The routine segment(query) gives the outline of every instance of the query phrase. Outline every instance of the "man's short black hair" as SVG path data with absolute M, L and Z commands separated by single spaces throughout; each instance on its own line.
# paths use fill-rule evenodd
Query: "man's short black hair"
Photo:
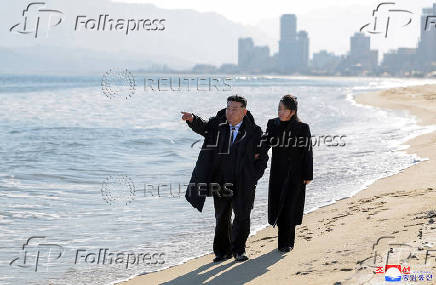
M 227 98 L 227 102 L 232 101 L 238 102 L 241 103 L 243 108 L 246 108 L 247 104 L 247 100 L 243 97 L 238 95 L 232 95 Z

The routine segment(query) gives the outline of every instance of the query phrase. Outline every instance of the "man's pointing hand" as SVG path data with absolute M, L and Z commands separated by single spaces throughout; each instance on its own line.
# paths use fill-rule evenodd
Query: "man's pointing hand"
M 193 119 L 193 117 L 192 113 L 184 112 L 182 111 L 181 113 L 183 114 L 182 119 L 182 120 L 187 121 L 187 120 L 192 123 Z

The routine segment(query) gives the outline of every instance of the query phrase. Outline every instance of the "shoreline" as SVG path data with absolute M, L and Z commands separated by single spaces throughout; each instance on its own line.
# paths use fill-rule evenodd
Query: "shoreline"
M 436 169 L 436 133 L 432 132 L 414 137 L 401 144 L 411 146 L 401 151 L 429 159 L 417 163 L 395 174 L 375 180 L 364 188 L 356 193 L 315 209 L 304 216 L 302 225 L 296 227 L 296 248 L 289 253 L 282 255 L 276 251 L 277 230 L 268 225 L 250 237 L 247 242 L 247 250 L 250 260 L 244 263 L 236 263 L 232 260 L 221 263 L 212 263 L 213 254 L 207 254 L 165 269 L 133 277 L 124 282 L 111 284 L 158 284 L 162 282 L 171 282 L 171 284 L 196 284 L 210 281 L 211 284 L 240 284 L 244 283 L 257 284 L 272 282 L 283 284 L 304 282 L 306 284 L 332 284 L 336 282 L 353 284 L 364 280 L 370 282 L 374 281 L 385 274 L 373 274 L 374 268 L 361 262 L 372 255 L 372 246 L 380 236 L 389 235 L 399 242 L 409 243 L 413 240 L 414 246 L 418 247 L 424 231 L 436 233 L 436 228 L 424 222 L 413 224 L 413 220 L 420 219 L 436 207 L 436 180 L 430 169 Z M 418 125 L 436 125 L 436 85 L 423 85 L 421 86 L 392 88 L 371 93 L 357 94 L 356 103 L 389 109 L 407 110 L 416 117 Z M 355 225 L 367 224 L 364 235 L 355 230 Z M 409 220 L 411 215 L 414 218 L 406 228 L 405 220 Z M 412 229 L 417 226 L 422 228 L 417 232 L 403 228 Z M 401 207 L 401 201 L 408 207 Z

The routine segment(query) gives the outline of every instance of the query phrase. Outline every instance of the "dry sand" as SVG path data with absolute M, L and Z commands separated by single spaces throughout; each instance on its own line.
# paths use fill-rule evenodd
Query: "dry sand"
M 383 266 L 389 249 L 394 248 L 390 256 L 390 264 L 398 264 L 398 251 L 404 259 L 401 264 L 409 264 L 411 270 L 426 270 L 436 274 L 436 223 L 433 223 L 436 218 L 436 132 L 411 139 L 407 144 L 411 146 L 406 151 L 429 159 L 392 176 L 378 180 L 366 189 L 349 198 L 341 200 L 334 204 L 326 206 L 304 216 L 302 225 L 298 226 L 295 247 L 290 253 L 284 254 L 277 253 L 277 229 L 269 227 L 250 237 L 247 243 L 247 253 L 251 260 L 241 263 L 236 263 L 232 260 L 216 264 L 212 262 L 214 256 L 210 254 L 162 271 L 139 276 L 120 284 L 226 284 L 339 284 L 383 284 L 384 274 L 375 274 L 376 266 Z M 392 89 L 369 94 L 361 94 L 355 99 L 360 103 L 385 108 L 408 110 L 419 119 L 418 123 L 422 125 L 436 125 L 436 84 L 424 86 Z M 417 281 L 421 284 L 431 284 L 436 281 Z M 426 254 L 429 254 L 426 265 L 424 265 Z M 435 252 L 427 251 L 434 248 Z M 374 255 L 378 256 L 374 262 Z M 436 280 L 436 276 L 431 277 Z

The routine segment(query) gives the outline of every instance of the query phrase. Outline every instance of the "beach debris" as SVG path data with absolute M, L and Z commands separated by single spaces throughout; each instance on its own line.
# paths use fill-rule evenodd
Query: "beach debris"
M 427 218 L 435 218 L 436 216 L 436 211 L 435 210 L 431 210 L 427 212 Z

